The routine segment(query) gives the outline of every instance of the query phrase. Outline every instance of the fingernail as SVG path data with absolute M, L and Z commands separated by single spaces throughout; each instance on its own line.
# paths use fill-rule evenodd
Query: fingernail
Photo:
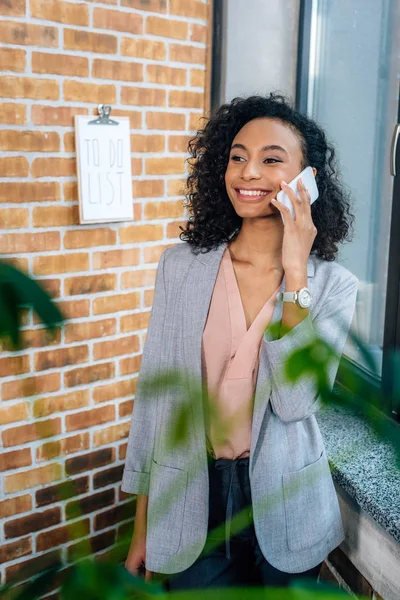
M 282 179 L 282 182 L 280 182 L 286 186 L 289 185 L 284 181 Z
M 304 187 L 303 181 L 301 177 L 299 180 L 300 185 L 303 187 Z

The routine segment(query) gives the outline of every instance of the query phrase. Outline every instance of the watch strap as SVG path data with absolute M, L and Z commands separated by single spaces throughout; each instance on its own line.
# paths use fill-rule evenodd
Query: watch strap
M 297 297 L 298 292 L 296 291 L 294 292 L 280 292 L 277 297 L 278 300 L 285 302 L 289 302 L 296 303 Z

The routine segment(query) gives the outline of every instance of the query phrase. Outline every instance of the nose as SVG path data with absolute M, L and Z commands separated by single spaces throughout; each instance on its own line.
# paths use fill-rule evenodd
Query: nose
M 243 163 L 243 168 L 241 176 L 244 181 L 249 181 L 255 179 L 261 179 L 260 166 L 258 161 L 250 159 Z

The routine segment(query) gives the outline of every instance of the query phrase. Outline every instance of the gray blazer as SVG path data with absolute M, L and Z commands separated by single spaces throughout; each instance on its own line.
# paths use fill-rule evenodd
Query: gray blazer
M 203 408 L 201 400 L 189 402 L 201 381 L 201 352 L 202 336 L 214 286 L 225 244 L 210 252 L 195 255 L 188 244 L 184 243 L 165 250 L 158 266 L 153 307 L 143 355 L 133 413 L 122 486 L 125 493 L 149 494 L 146 555 L 146 566 L 150 571 L 169 574 L 185 570 L 198 558 L 205 544 L 208 520 L 208 475 Z M 312 340 L 316 332 L 341 354 L 353 316 L 358 284 L 357 278 L 342 266 L 310 256 L 307 268 L 309 286 L 313 294 L 313 304 L 309 315 L 291 331 L 278 340 L 267 333 L 264 337 L 254 403 L 250 467 L 254 525 L 259 545 L 267 560 L 279 570 L 292 573 L 308 570 L 324 560 L 328 554 L 344 540 L 344 534 L 339 506 L 321 433 L 315 415 L 320 405 L 314 380 L 304 378 L 294 385 L 283 381 L 282 366 L 288 354 Z M 147 378 L 176 368 L 188 375 L 188 390 L 161 386 L 149 397 L 144 394 Z M 190 403 L 187 424 L 189 436 L 183 445 L 170 445 L 170 433 L 185 402 Z M 271 323 L 280 322 L 282 315 L 282 303 L 277 301 Z M 333 386 L 338 364 L 330 370 L 330 382 Z M 284 278 L 280 290 L 285 291 Z

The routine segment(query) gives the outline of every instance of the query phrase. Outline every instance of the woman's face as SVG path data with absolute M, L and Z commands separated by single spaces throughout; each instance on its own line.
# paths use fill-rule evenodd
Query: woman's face
M 288 183 L 301 172 L 303 157 L 299 137 L 288 127 L 278 120 L 269 118 L 258 118 L 247 123 L 238 133 L 232 143 L 228 164 L 225 175 L 226 190 L 236 212 L 241 218 L 258 218 L 273 215 L 279 215 L 278 209 L 271 204 L 271 199 L 275 198 L 281 189 L 281 181 Z

